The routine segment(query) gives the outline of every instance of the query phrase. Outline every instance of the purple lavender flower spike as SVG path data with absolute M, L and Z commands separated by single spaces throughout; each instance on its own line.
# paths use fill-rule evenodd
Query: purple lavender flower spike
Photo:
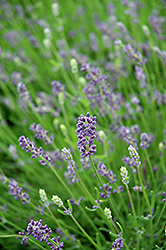
M 50 137 L 48 135 L 49 131 L 48 130 L 44 130 L 41 125 L 42 124 L 38 124 L 34 123 L 30 126 L 30 130 L 34 131 L 35 135 L 35 138 L 39 139 L 37 140 L 43 139 L 43 141 L 44 141 L 46 145 L 52 144 L 54 140 L 54 136 L 52 133 Z
M 123 248 L 123 244 L 122 233 L 121 232 L 116 236 L 119 238 L 115 239 L 115 240 L 112 244 L 112 250 L 121 250 Z
M 140 147 L 144 149 L 146 149 L 150 146 L 149 141 L 148 134 L 144 133 L 142 133 L 141 136 L 141 140 Z
M 50 242 L 48 242 L 48 245 L 52 247 L 50 248 L 53 250 L 64 250 L 62 249 L 64 244 L 63 242 L 60 242 L 60 236 L 56 237 L 58 238 L 55 237 L 51 239 L 54 243 Z
M 137 152 L 135 148 L 134 148 L 131 144 L 128 149 L 129 151 L 129 153 L 134 162 L 134 166 L 139 167 L 141 163 L 139 160 L 140 157 Z
M 105 183 L 104 185 L 103 183 L 103 187 L 100 187 L 100 190 L 103 192 L 100 192 L 100 197 L 106 199 L 107 197 L 108 199 L 111 193 L 112 186 L 110 186 Z M 104 191 L 103 189 L 104 187 Z
M 39 149 L 35 146 L 34 142 L 32 142 L 28 139 L 30 138 L 25 138 L 25 136 L 21 136 L 20 138 L 19 136 L 19 141 L 20 145 L 24 151 L 25 149 L 28 154 L 30 152 L 32 154 L 31 158 L 39 158 L 41 156 L 44 158 L 41 160 L 39 160 L 39 163 L 45 166 L 49 162 L 51 162 L 51 158 L 48 155 L 44 154 L 44 152 L 41 146 Z
M 81 115 L 78 119 L 76 134 L 77 133 L 78 142 L 77 145 L 82 157 L 92 156 L 96 151 L 96 145 L 93 144 L 93 141 L 95 137 L 96 137 L 95 132 L 96 117 L 90 116 L 90 115 L 89 111 L 86 115 L 86 116 Z
M 109 180 L 110 185 L 111 184 L 117 181 L 116 177 L 117 176 L 112 173 L 114 172 L 109 169 L 107 169 L 107 167 L 101 162 L 100 161 L 97 167 L 99 169 L 97 170 L 98 174 L 104 177 Z
M 66 161 L 68 162 L 68 166 L 67 167 L 69 176 L 71 179 L 73 183 L 78 182 L 78 179 L 76 175 L 75 169 L 77 169 L 74 161 L 72 157 L 72 154 L 70 153 L 70 149 L 66 150 L 68 149 L 64 148 L 62 150 L 62 154 L 65 160 Z
M 11 196 L 16 196 L 13 198 L 18 199 L 19 199 L 23 202 L 24 206 L 25 204 L 29 204 L 30 203 L 30 199 L 28 194 L 27 193 L 23 193 L 22 191 L 22 187 L 19 187 L 17 182 L 14 180 L 13 180 L 9 183 L 8 188 L 9 186 L 9 192 L 8 190 L 9 194 L 13 195 Z
M 47 228 L 49 227 L 45 224 L 43 227 L 42 222 L 42 220 L 41 219 L 38 221 L 30 220 L 32 221 L 28 224 L 27 231 L 27 235 L 31 235 L 35 237 L 37 239 L 35 240 L 40 240 L 40 242 L 44 242 L 43 241 L 47 242 L 50 237 L 51 232 L 52 232 L 51 228 Z
M 161 201 L 166 202 L 166 192 L 164 191 L 163 190 L 163 194 L 165 198 Z
M 29 238 L 29 236 L 26 236 L 26 232 L 24 229 L 22 232 L 18 232 L 18 234 L 21 236 L 25 236 L 23 237 L 17 237 L 17 239 L 21 239 L 22 240 L 21 243 L 22 245 L 26 245 L 27 242 Z

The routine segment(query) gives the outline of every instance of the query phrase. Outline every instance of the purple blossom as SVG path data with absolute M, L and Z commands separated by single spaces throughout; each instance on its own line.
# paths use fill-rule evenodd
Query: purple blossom
M 127 185 L 129 182 L 128 172 L 126 168 L 122 166 L 120 170 L 120 174 L 122 178 L 122 181 L 124 185 Z
M 142 133 L 141 136 L 141 140 L 140 147 L 144 149 L 146 149 L 150 146 L 149 141 L 149 139 L 148 134 L 144 133 Z
M 107 169 L 107 167 L 101 162 L 100 161 L 97 167 L 98 168 L 97 173 L 102 176 L 109 180 L 110 185 L 111 184 L 117 181 L 116 177 L 117 176 L 112 173 L 114 172 L 109 169 Z
M 164 191 L 163 190 L 163 194 L 165 198 L 161 201 L 166 202 L 166 192 Z
M 138 148 L 137 145 L 137 141 L 133 136 L 131 132 L 131 129 L 129 127 L 121 126 L 118 130 L 120 139 L 127 142 L 128 145 L 133 145 L 136 149 Z
M 37 213 L 41 213 L 39 214 L 44 215 L 44 210 L 45 208 L 39 205 L 37 209 L 35 209 L 36 214 Z
M 8 190 L 9 194 L 13 195 L 11 196 L 16 196 L 13 198 L 18 199 L 19 199 L 23 202 L 24 206 L 25 204 L 29 204 L 30 203 L 30 199 L 28 194 L 27 193 L 23 193 L 22 191 L 22 187 L 19 187 L 17 182 L 14 180 L 13 180 L 9 183 L 8 188 L 9 186 L 9 192 Z
M 50 240 L 53 242 L 48 242 L 48 245 L 52 247 L 50 248 L 53 250 L 64 250 L 62 249 L 64 244 L 63 242 L 60 242 L 60 236 L 56 237 L 58 238 L 55 237 Z
M 25 109 L 23 110 L 27 109 L 29 103 L 31 103 L 31 98 L 30 93 L 31 92 L 27 91 L 26 85 L 21 82 L 20 81 L 17 85 L 17 90 L 19 94 L 20 99 L 19 97 L 18 102 L 18 103 L 22 109 Z
M 68 174 L 72 181 L 74 183 L 79 181 L 76 175 L 76 169 L 77 169 L 74 161 L 72 157 L 72 154 L 70 153 L 70 149 L 66 150 L 68 149 L 64 148 L 62 150 L 62 154 L 66 162 L 67 160 L 68 164 L 67 168 L 68 170 Z
M 96 146 L 93 142 L 95 137 L 96 137 L 95 132 L 96 117 L 90 116 L 90 115 L 89 111 L 85 116 L 82 115 L 78 118 L 77 129 L 76 131 L 78 140 L 77 145 L 82 157 L 92 156 L 96 151 Z
M 100 189 L 102 192 L 100 192 L 100 197 L 106 199 L 107 197 L 108 199 L 111 193 L 112 186 L 107 185 L 109 184 L 104 183 L 102 188 L 101 186 Z M 104 187 L 104 191 L 103 189 Z
M 75 205 L 79 206 L 81 201 L 83 200 L 83 197 L 80 197 L 76 202 L 73 198 L 69 199 L 71 206 Z
M 43 139 L 43 141 L 44 141 L 46 145 L 52 144 L 54 140 L 54 136 L 52 133 L 50 137 L 48 135 L 49 131 L 48 130 L 44 130 L 41 125 L 42 124 L 38 124 L 34 123 L 30 126 L 30 130 L 34 131 L 35 135 L 35 139 L 36 138 L 39 140 Z
M 43 227 L 42 222 L 42 220 L 41 219 L 38 221 L 30 220 L 32 221 L 28 224 L 27 231 L 27 235 L 31 235 L 35 237 L 38 241 L 39 239 L 41 243 L 42 242 L 44 241 L 47 242 L 50 237 L 51 232 L 52 232 L 51 228 L 47 228 L 49 227 L 45 224 Z
M 45 166 L 46 165 L 48 164 L 46 163 L 51 161 L 51 160 L 49 156 L 43 153 L 45 152 L 43 150 L 41 146 L 39 149 L 35 146 L 34 142 L 32 142 L 28 139 L 30 138 L 25 138 L 25 136 L 21 136 L 20 138 L 19 136 L 19 144 L 22 148 L 24 151 L 25 149 L 28 154 L 30 152 L 32 154 L 31 158 L 39 158 L 39 157 L 43 159 L 38 161 L 40 162 L 39 163 Z
M 130 145 L 128 149 L 129 151 L 129 153 L 131 157 L 134 162 L 134 166 L 139 167 L 141 163 L 139 160 L 140 157 L 137 152 L 135 148 L 131 145 Z
M 18 232 L 19 235 L 24 237 L 17 237 L 17 239 L 22 239 L 21 243 L 22 245 L 26 245 L 27 242 L 29 238 L 29 236 L 26 236 L 26 232 L 24 229 L 22 232 Z
M 112 244 L 112 250 L 121 250 L 123 248 L 123 244 L 122 233 L 121 232 L 116 236 L 119 238 L 115 239 L 115 240 Z
M 52 92 L 57 98 L 59 94 L 61 92 L 63 92 L 64 94 L 65 90 L 65 86 L 59 81 L 57 81 L 55 80 L 51 82 L 52 88 Z

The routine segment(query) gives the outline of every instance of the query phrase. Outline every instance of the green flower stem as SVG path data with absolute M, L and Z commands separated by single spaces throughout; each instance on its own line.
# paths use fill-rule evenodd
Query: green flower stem
M 56 219 L 54 215 L 49 207 L 47 207 L 47 209 L 49 213 L 57 225 L 63 232 L 67 237 L 71 239 L 71 241 L 73 241 L 74 243 L 74 241 L 66 231 L 60 224 L 57 219 Z
M 166 205 L 166 201 L 161 211 L 157 221 L 155 225 L 155 227 L 156 229 L 158 225 L 164 212 L 165 212 Z
M 149 156 L 146 148 L 145 151 L 145 152 L 148 163 L 150 171 L 152 178 L 155 189 L 156 189 L 156 182 L 154 177 L 154 173 L 152 169 L 151 160 L 150 162 Z
M 84 235 L 92 244 L 95 248 L 101 250 L 100 248 L 93 240 L 86 232 L 78 222 L 72 214 L 70 214 L 70 216 L 75 223 L 78 227 L 80 230 Z
M 47 163 L 48 165 L 57 178 L 64 187 L 68 192 L 71 196 L 72 197 L 76 200 L 75 196 L 73 194 L 62 179 L 57 172 L 48 161 Z M 82 212 L 94 229 L 96 230 L 96 228 L 95 228 L 93 223 L 82 207 L 81 205 L 80 208 Z M 39 157 L 43 160 L 45 159 L 41 156 Z
M 105 189 L 99 175 L 98 174 L 93 161 L 90 155 L 89 158 L 89 159 L 94 172 L 100 184 L 103 189 L 104 193 L 105 191 Z
M 63 115 L 65 120 L 66 125 L 70 131 L 70 124 L 69 123 L 67 114 L 65 108 L 64 104 L 61 105 Z
M 96 203 L 95 202 L 95 200 L 89 192 L 85 185 L 84 184 L 76 169 L 74 167 L 74 170 L 81 184 L 80 186 L 79 184 L 80 187 L 87 196 L 88 196 L 91 203 L 92 204 Z M 82 184 L 82 188 L 81 186 Z
M 0 235 L 0 238 L 4 238 L 17 237 L 23 237 L 21 238 L 25 237 L 17 234 L 13 234 L 11 235 Z M 48 249 L 44 247 L 39 244 L 35 241 L 30 238 L 27 240 L 31 242 L 40 248 L 44 250 L 46 250 Z
M 144 187 L 141 176 L 140 169 L 138 166 L 137 170 L 138 168 L 138 174 L 139 178 L 143 193 L 145 199 L 149 210 L 149 214 L 152 214 L 151 209 L 150 202 L 149 201 L 145 190 Z M 150 230 L 151 234 L 150 243 L 151 248 L 150 249 L 152 248 L 153 242 L 153 229 L 152 218 L 150 218 Z
M 128 185 L 126 183 L 125 187 L 126 185 L 126 188 L 129 198 L 132 208 L 134 219 L 135 223 L 135 227 L 137 228 L 138 231 L 138 224 L 136 216 L 136 213 L 133 201 L 131 195 Z
M 149 201 L 145 190 L 144 187 L 141 176 L 140 170 L 139 166 L 137 169 L 138 171 L 138 175 L 140 183 L 142 188 L 143 194 L 147 204 L 149 211 L 150 215 L 151 213 L 151 209 L 150 202 Z

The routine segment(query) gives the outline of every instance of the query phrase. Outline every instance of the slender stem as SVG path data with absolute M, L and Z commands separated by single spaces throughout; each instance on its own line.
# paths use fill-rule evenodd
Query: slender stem
M 135 226 L 137 229 L 138 231 L 138 224 L 136 216 L 136 213 L 133 201 L 131 195 L 128 185 L 127 184 L 125 185 L 126 187 L 129 198 L 132 208 L 134 218 L 135 222 Z
M 93 240 L 86 232 L 78 222 L 72 214 L 70 214 L 70 216 L 78 227 L 86 237 L 95 247 L 97 249 L 102 250 L 100 248 Z
M 150 172 L 152 177 L 153 183 L 155 186 L 156 188 L 156 182 L 154 176 L 154 172 L 153 172 L 151 163 L 149 157 L 147 150 L 145 148 L 145 152 L 146 156 L 149 166 Z
M 158 224 L 160 221 L 162 215 L 165 210 L 166 206 L 166 201 L 161 211 L 157 221 L 155 225 L 155 228 L 157 228 Z
M 138 168 L 138 175 L 140 183 L 142 188 L 143 194 L 147 204 L 149 211 L 150 215 L 151 213 L 151 209 L 150 202 L 149 201 L 145 190 L 144 187 L 141 176 L 140 169 L 138 166 L 137 170 Z

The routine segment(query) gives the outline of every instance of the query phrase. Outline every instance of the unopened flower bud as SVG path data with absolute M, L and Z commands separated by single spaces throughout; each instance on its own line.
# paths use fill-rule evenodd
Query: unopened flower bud
M 56 2 L 52 4 L 52 14 L 55 16 L 59 16 L 60 12 L 59 8 L 59 4 Z
M 147 38 L 150 34 L 150 31 L 148 27 L 149 26 L 143 25 L 142 24 L 142 29 L 146 37 L 147 35 Z
M 70 60 L 70 64 L 72 73 L 77 73 L 78 71 L 78 66 L 77 62 L 75 58 L 73 58 Z
M 103 130 L 100 130 L 98 136 L 99 134 L 100 139 L 104 141 L 107 139 L 106 135 Z
M 107 217 L 108 219 L 112 219 L 111 210 L 109 208 L 105 207 L 104 212 L 104 213 Z
M 67 129 L 65 125 L 64 124 L 60 124 L 60 128 L 63 135 L 66 136 L 67 134 Z
M 61 199 L 57 196 L 53 195 L 52 199 L 53 203 L 59 206 L 59 207 L 63 206 L 63 203 Z
M 58 95 L 58 100 L 60 105 L 63 105 L 65 101 L 65 97 L 63 92 L 60 92 Z

